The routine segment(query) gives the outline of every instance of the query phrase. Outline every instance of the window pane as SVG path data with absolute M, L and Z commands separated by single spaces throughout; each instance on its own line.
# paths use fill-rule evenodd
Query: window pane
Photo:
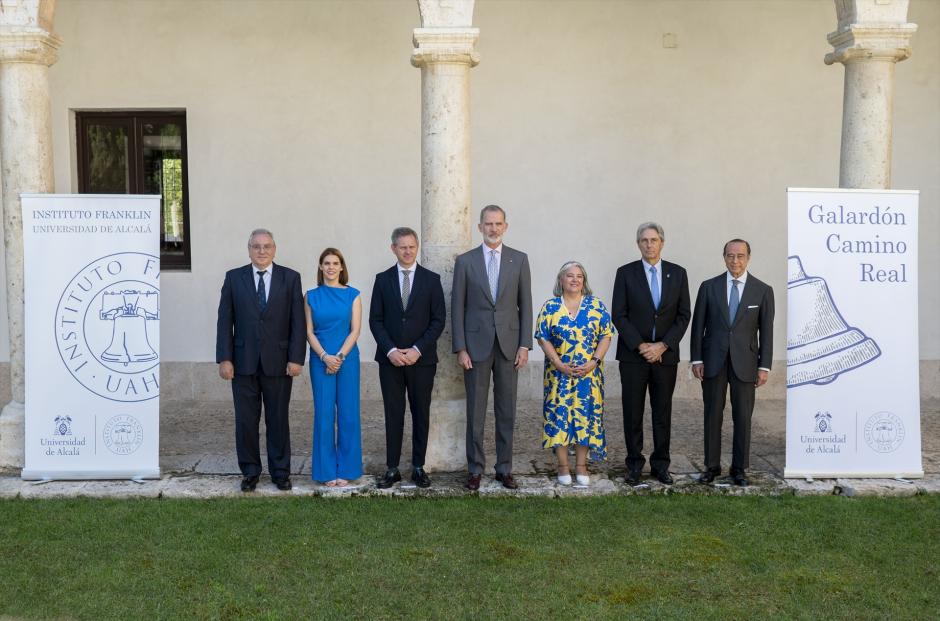
M 128 167 L 128 133 L 126 127 L 115 125 L 89 124 L 85 126 L 88 150 L 88 187 L 84 190 L 88 193 L 119 194 L 131 193 L 130 178 Z
M 183 176 L 182 167 L 182 129 L 179 124 L 171 122 L 142 122 L 143 180 L 143 193 L 161 195 L 161 221 L 163 236 L 162 251 L 166 254 L 184 254 Z

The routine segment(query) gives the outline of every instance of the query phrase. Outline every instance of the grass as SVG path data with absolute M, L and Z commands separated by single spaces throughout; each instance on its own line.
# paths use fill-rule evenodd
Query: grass
M 325 499 L 319 498 L 190 500 L 12 500 L 0 502 L 0 615 L 28 618 L 116 619 L 292 619 L 296 618 L 485 619 L 609 618 L 618 619 L 934 619 L 940 608 L 940 495 L 906 498 L 612 497 L 582 499 L 382 498 Z

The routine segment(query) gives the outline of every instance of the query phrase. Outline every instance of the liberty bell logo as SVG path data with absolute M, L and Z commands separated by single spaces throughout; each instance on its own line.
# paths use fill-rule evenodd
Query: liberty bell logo
M 881 355 L 881 351 L 876 343 L 859 329 L 849 326 L 836 307 L 824 279 L 806 275 L 799 256 L 789 256 L 788 261 L 788 280 L 789 318 L 787 350 L 787 388 L 811 384 L 823 385 L 835 381 L 839 375 L 866 365 Z
M 149 342 L 146 326 L 146 321 L 159 319 L 158 293 L 154 291 L 143 292 L 134 290 L 108 291 L 102 295 L 102 308 L 99 315 L 100 320 L 109 320 L 113 322 L 113 330 L 110 346 L 100 355 L 101 361 L 122 363 L 126 366 L 133 362 L 144 362 L 156 360 L 159 356 Z

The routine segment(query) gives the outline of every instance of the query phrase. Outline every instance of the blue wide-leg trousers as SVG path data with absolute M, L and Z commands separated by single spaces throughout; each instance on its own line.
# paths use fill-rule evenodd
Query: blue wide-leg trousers
M 326 482 L 339 478 L 350 480 L 359 479 L 363 474 L 362 463 L 359 380 L 360 370 L 359 356 L 345 359 L 338 373 L 331 375 L 326 373 L 326 366 L 314 356 L 311 362 L 310 369 L 314 406 L 312 461 L 312 480 Z

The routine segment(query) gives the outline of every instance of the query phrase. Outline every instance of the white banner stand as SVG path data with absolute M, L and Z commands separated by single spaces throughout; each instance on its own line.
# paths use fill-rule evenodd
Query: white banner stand
M 918 191 L 820 189 L 788 189 L 787 396 L 786 478 L 864 477 L 869 478 L 914 478 L 923 476 L 920 425 L 918 315 Z
M 23 211 L 26 367 L 25 462 L 22 479 L 126 479 L 159 478 L 159 418 L 160 304 L 159 281 L 160 197 L 147 195 L 21 195 Z

